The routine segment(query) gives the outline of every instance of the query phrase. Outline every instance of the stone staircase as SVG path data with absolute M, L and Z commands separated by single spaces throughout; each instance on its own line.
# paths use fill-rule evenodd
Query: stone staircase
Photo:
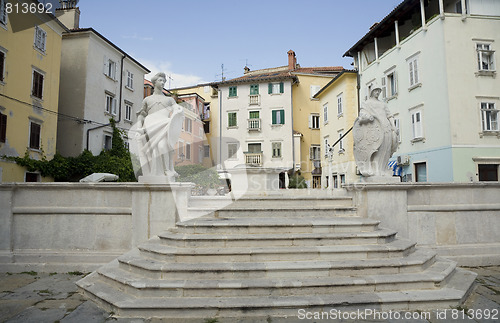
M 86 277 L 77 283 L 83 293 L 106 309 L 124 317 L 164 317 L 180 319 L 230 317 L 297 317 L 299 308 L 315 312 L 333 309 L 345 311 L 369 308 L 379 310 L 410 310 L 443 309 L 460 304 L 466 298 L 476 274 L 457 268 L 454 262 L 436 257 L 433 251 L 417 249 L 410 241 L 396 238 L 396 231 L 379 227 L 378 221 L 358 217 L 349 197 L 324 198 L 318 197 L 270 196 L 243 198 L 218 211 L 209 203 L 194 202 L 191 212 L 208 212 L 206 216 L 178 223 L 177 227 L 150 240 Z

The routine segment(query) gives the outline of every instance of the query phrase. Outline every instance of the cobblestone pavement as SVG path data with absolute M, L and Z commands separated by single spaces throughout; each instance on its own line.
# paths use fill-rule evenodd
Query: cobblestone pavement
M 27 272 L 18 274 L 0 273 L 0 322 L 37 322 L 58 322 L 62 323 L 77 322 L 87 323 L 102 322 L 149 322 L 206 323 L 239 323 L 268 322 L 276 323 L 295 322 L 414 322 L 430 323 L 465 322 L 500 322 L 500 266 L 494 267 L 482 267 L 466 268 L 478 273 L 474 289 L 467 301 L 460 307 L 444 310 L 438 310 L 430 312 L 394 313 L 378 313 L 387 316 L 378 318 L 370 317 L 343 320 L 327 317 L 312 319 L 288 318 L 238 319 L 217 319 L 209 318 L 198 320 L 127 319 L 114 317 L 113 313 L 105 312 L 79 294 L 74 283 L 85 275 L 79 272 L 61 273 L 45 273 Z M 410 319 L 404 318 L 404 315 L 410 315 Z

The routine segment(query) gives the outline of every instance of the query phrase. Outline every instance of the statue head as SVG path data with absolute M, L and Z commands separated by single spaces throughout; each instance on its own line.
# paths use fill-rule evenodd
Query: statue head
M 161 78 L 163 79 L 161 87 L 162 90 L 166 81 L 166 74 L 162 72 L 160 72 L 158 73 L 152 77 L 151 81 L 153 84 L 155 88 L 156 86 L 156 82 Z
M 370 93 L 370 97 L 374 98 L 378 98 L 378 97 L 382 91 L 383 90 L 379 87 L 375 86 L 371 91 Z

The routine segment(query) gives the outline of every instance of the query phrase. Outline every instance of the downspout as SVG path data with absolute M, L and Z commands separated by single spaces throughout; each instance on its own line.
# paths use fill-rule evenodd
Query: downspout
M 115 122 L 118 123 L 121 121 L 122 94 L 123 88 L 122 83 L 123 85 L 123 63 L 126 56 L 125 54 L 121 59 L 121 63 L 120 82 L 119 101 L 118 110 L 118 120 Z M 111 123 L 108 123 L 103 125 L 88 129 L 87 128 L 86 137 L 86 150 L 89 150 L 89 143 L 90 131 L 96 130 L 107 126 L 111 125 Z
M 295 160 L 295 146 L 294 127 L 294 121 L 293 114 L 294 116 L 293 101 L 293 87 L 295 83 L 293 79 L 292 78 L 291 85 L 290 97 L 291 101 L 291 129 L 292 149 L 292 174 L 295 174 L 296 165 Z
M 223 165 L 222 156 L 222 130 L 223 126 L 222 119 L 223 121 L 222 113 L 223 115 L 222 100 L 222 92 L 220 88 L 218 88 L 219 100 L 219 161 L 220 169 L 224 169 Z

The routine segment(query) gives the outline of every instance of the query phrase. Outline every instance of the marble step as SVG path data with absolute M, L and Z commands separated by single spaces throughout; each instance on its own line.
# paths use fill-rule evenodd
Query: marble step
M 177 228 L 170 231 L 181 233 L 190 234 L 248 234 L 271 233 L 322 233 L 345 232 L 375 231 L 380 221 L 364 218 L 339 217 L 321 218 L 317 217 L 311 218 L 305 217 L 291 218 L 287 217 L 263 218 L 258 221 L 252 218 L 223 218 L 203 217 L 196 219 L 177 223 Z
M 430 250 L 417 250 L 405 257 L 400 258 L 370 259 L 334 261 L 275 261 L 255 263 L 251 262 L 185 263 L 171 263 L 142 257 L 139 250 L 135 250 L 118 258 L 120 268 L 127 270 L 139 275 L 143 275 L 153 279 L 228 279 L 302 277 L 330 277 L 338 275 L 357 276 L 376 274 L 395 274 L 417 272 L 424 270 L 435 262 L 435 253 Z
M 136 297 L 194 297 L 259 296 L 285 296 L 356 292 L 396 291 L 403 289 L 415 290 L 420 289 L 434 289 L 452 274 L 456 266 L 454 262 L 443 259 L 440 259 L 424 271 L 415 273 L 405 273 L 397 275 L 391 274 L 385 275 L 381 274 L 367 275 L 362 277 L 340 276 L 328 277 L 280 278 L 228 279 L 217 279 L 207 280 L 199 279 L 177 280 L 157 280 L 139 276 L 127 271 L 120 269 L 116 263 L 101 268 L 97 271 L 105 282 Z
M 338 245 L 380 244 L 391 242 L 395 239 L 396 231 L 387 229 L 378 229 L 378 230 L 367 232 L 346 232 L 324 233 L 291 233 L 287 234 L 277 233 L 253 234 L 228 234 L 224 235 L 208 234 L 187 234 L 171 232 L 166 232 L 159 235 L 160 241 L 170 246 L 183 247 L 255 247 L 278 246 L 315 246 Z
M 99 283 L 99 274 L 95 272 L 81 280 L 77 284 L 81 292 L 107 310 L 124 317 L 145 317 L 194 318 L 265 317 L 288 317 L 296 320 L 300 309 L 315 312 L 329 311 L 333 309 L 343 311 L 354 311 L 368 309 L 373 309 L 379 311 L 405 311 L 426 310 L 439 308 L 444 309 L 460 304 L 467 297 L 476 275 L 471 272 L 460 269 L 456 269 L 446 285 L 439 289 L 425 290 L 413 290 L 362 292 L 337 293 L 291 296 L 205 297 L 151 297 L 137 298 L 127 293 L 122 292 L 105 283 Z
M 316 206 L 312 207 L 306 204 L 298 205 L 284 205 L 282 206 L 272 205 L 265 207 L 255 203 L 253 205 L 247 206 L 232 205 L 222 209 L 213 211 L 209 214 L 217 218 L 242 217 L 261 218 L 284 217 L 350 217 L 348 216 L 356 217 L 357 215 L 355 206 Z
M 313 261 L 320 260 L 336 260 L 359 259 L 386 258 L 403 257 L 414 251 L 415 243 L 408 240 L 400 239 L 384 244 L 360 245 L 301 246 L 279 247 L 244 247 L 222 248 L 210 248 L 206 247 L 190 248 L 175 247 L 164 245 L 158 238 L 154 238 L 138 247 L 144 257 L 156 259 L 161 261 L 182 262 L 238 262 L 279 261 L 296 259 Z

